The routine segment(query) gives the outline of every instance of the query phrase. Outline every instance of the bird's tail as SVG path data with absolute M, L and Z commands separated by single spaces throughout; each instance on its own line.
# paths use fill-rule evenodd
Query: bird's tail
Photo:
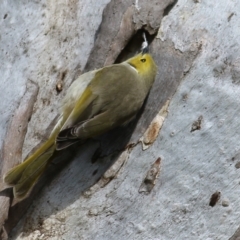
M 9 186 L 13 186 L 14 197 L 20 199 L 25 198 L 46 168 L 51 159 L 50 159 L 55 150 L 55 134 L 53 134 L 43 145 L 23 162 L 12 169 L 4 175 L 4 180 L 5 184 Z

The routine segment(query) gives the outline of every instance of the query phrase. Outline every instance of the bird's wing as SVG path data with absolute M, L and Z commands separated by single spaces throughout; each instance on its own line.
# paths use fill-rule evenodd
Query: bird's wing
M 83 115 L 87 115 L 86 113 L 86 110 L 88 113 L 89 107 L 91 104 L 97 96 L 97 95 L 92 93 L 92 91 L 90 87 L 87 87 L 82 94 L 78 100 L 77 100 L 75 105 L 73 109 L 62 127 L 60 132 L 65 129 L 70 127 L 74 126 L 77 122 L 86 120 L 88 117 L 88 115 L 85 119 Z
M 84 141 L 87 139 L 97 136 L 129 121 L 140 107 L 143 104 L 137 100 L 139 94 L 140 94 L 136 85 L 136 79 L 131 71 L 123 65 L 118 64 L 110 67 L 106 67 L 96 72 L 90 83 L 81 96 L 60 132 L 56 140 L 57 146 L 55 147 L 59 150 L 67 147 L 78 141 Z M 131 105 L 130 110 L 126 110 L 126 105 Z
M 89 110 L 91 109 L 91 105 L 93 101 L 97 98 L 97 95 L 93 94 L 90 87 L 87 87 L 84 91 L 79 99 L 77 100 L 75 105 L 73 109 L 65 122 L 58 135 L 56 139 L 56 149 L 58 150 L 63 149 L 71 145 L 76 142 L 76 139 L 71 139 L 71 140 L 66 138 L 64 132 L 65 134 L 66 130 L 71 128 L 75 125 L 80 122 L 86 121 L 89 117 Z

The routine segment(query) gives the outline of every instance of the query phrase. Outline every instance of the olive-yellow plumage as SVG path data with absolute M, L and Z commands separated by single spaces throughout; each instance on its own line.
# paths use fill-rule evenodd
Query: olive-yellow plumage
M 35 152 L 22 163 L 12 169 L 5 175 L 4 182 L 9 186 L 13 186 L 14 190 L 14 196 L 17 198 L 23 198 L 28 194 L 51 160 L 51 157 L 55 150 L 61 150 L 71 145 L 76 142 L 83 142 L 87 139 L 97 136 L 118 126 L 126 124 L 133 119 L 141 107 L 155 79 L 157 68 L 151 55 L 143 52 L 119 64 L 112 65 L 96 70 L 88 72 L 80 76 L 69 88 L 65 97 L 62 102 L 61 114 L 58 122 L 47 141 Z

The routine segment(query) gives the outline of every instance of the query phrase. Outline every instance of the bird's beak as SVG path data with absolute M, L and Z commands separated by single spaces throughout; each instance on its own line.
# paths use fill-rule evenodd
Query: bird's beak
M 144 41 L 143 41 L 141 49 L 142 55 L 144 55 L 144 54 L 149 52 L 149 46 L 147 41 L 145 32 L 143 32 L 143 37 Z

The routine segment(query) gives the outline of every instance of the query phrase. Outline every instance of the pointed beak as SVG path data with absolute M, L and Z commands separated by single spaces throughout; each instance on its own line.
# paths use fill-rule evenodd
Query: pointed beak
M 147 41 L 145 31 L 143 34 L 143 38 L 144 40 L 142 44 L 141 51 L 142 51 L 142 55 L 144 55 L 144 54 L 149 52 L 149 46 Z

